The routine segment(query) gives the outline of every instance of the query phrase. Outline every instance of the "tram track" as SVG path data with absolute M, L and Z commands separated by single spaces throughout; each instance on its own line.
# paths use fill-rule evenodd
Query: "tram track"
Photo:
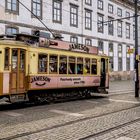
M 131 125 L 135 123 L 140 122 L 140 118 L 136 119 L 126 123 L 124 123 L 120 125 L 107 129 L 97 133 L 89 135 L 89 136 L 79 139 L 80 140 L 87 140 L 91 138 L 94 139 L 92 138 L 96 138 L 103 135 L 111 132 L 112 131 L 125 127 Z
M 96 98 L 105 98 L 115 96 L 124 94 L 128 94 L 133 93 L 133 90 L 131 90 L 128 92 L 123 91 L 123 93 L 119 93 L 119 92 L 117 93 L 115 92 L 107 94 L 95 93 L 91 93 L 91 96 L 89 97 L 85 97 L 83 98 L 79 97 L 67 98 L 63 98 L 55 100 L 51 102 L 46 102 L 48 101 L 41 102 L 36 104 L 31 102 L 21 102 L 15 104 L 8 103 L 4 100 L 0 100 L 0 106 L 2 106 L 0 110 L 0 111 L 9 110 L 11 109 L 14 110 L 14 108 L 17 109 L 30 107 L 39 105 L 43 105 L 47 104 L 45 105 L 49 104 L 58 103 L 68 102 L 82 100 L 88 100 Z M 17 104 L 19 105 L 17 106 L 16 104 Z
M 35 131 L 22 133 L 20 134 L 15 135 L 0 139 L 1 140 L 10 140 L 23 137 L 26 136 L 27 136 L 38 133 L 45 131 L 46 131 L 62 127 L 66 126 L 80 122 L 89 120 L 98 118 L 113 114 L 120 112 L 121 112 L 137 108 L 138 106 L 139 108 L 139 104 L 128 108 L 125 108 L 123 109 L 110 112 L 101 114 L 102 115 L 91 116 L 87 117 L 72 121 L 67 122 L 62 124 L 58 124 L 53 126 L 51 126 L 47 128 L 40 129 Z M 117 129 L 126 126 L 124 125 L 129 125 L 137 122 L 140 121 L 140 118 L 138 118 L 129 122 L 124 123 L 108 129 L 96 133 L 83 138 L 80 140 L 85 140 L 89 138 L 96 137 L 104 134 Z

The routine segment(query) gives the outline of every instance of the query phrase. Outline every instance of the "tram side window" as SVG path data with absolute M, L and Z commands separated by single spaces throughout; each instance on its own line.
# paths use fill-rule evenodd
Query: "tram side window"
M 93 75 L 97 74 L 97 59 L 92 59 L 91 66 L 91 74 L 95 74 Z
M 60 56 L 60 60 L 59 63 L 60 61 L 59 68 L 59 73 L 62 74 L 67 74 L 67 57 L 65 56 Z
M 77 74 L 83 74 L 83 58 L 77 58 Z
M 69 57 L 69 59 L 68 72 L 70 74 L 75 74 L 75 61 L 76 63 L 75 59 L 76 61 L 75 57 Z
M 83 72 L 85 73 L 83 74 L 90 74 L 90 59 L 89 58 L 85 58 L 84 68 Z
M 25 68 L 25 52 L 26 51 L 22 50 L 20 52 L 20 70 L 24 70 Z
M 47 72 L 47 55 L 45 54 L 39 54 L 38 59 L 38 72 Z
M 5 70 L 9 70 L 9 61 L 10 53 L 10 49 L 9 48 L 5 48 L 5 53 L 4 60 L 5 64 L 4 62 L 4 68 Z
M 58 61 L 58 56 L 54 55 L 50 55 L 49 60 L 49 73 L 57 73 Z

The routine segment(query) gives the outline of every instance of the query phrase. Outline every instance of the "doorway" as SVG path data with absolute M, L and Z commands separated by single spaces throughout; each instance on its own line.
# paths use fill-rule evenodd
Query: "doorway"
M 26 66 L 25 64 L 26 60 L 25 62 L 26 51 L 23 49 L 12 49 L 11 62 L 11 68 L 10 83 L 10 87 L 11 93 L 24 93 L 25 91 L 25 70 L 26 70 L 25 66 Z

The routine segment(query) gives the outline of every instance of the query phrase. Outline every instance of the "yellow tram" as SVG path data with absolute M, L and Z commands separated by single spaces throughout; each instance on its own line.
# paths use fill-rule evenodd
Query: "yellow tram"
M 92 47 L 79 44 L 74 44 L 66 42 L 60 40 L 56 40 L 48 39 L 40 37 L 21 34 L 18 34 L 14 36 L 10 36 L 2 35 L 0 37 L 0 98 L 7 97 L 9 100 L 9 102 L 26 101 L 35 101 L 40 99 L 43 100 L 48 100 L 54 98 L 59 98 L 65 96 L 69 97 L 76 93 L 83 96 L 86 96 L 90 94 L 90 92 L 97 92 L 102 91 L 104 94 L 109 85 L 109 75 L 108 66 L 109 60 L 107 56 L 103 55 L 99 55 L 97 47 Z

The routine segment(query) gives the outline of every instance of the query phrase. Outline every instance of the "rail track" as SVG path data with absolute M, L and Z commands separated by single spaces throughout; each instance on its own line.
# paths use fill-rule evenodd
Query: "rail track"
M 92 134 L 86 137 L 79 139 L 80 140 L 87 140 L 91 138 L 94 139 L 92 138 L 96 138 L 105 134 L 110 133 L 110 132 L 124 127 L 128 126 L 137 122 L 140 122 L 140 118 L 133 120 L 129 122 L 116 126 L 102 131 L 94 134 Z
M 1 139 L 0 140 L 10 140 L 23 137 L 26 136 L 30 136 L 28 135 L 35 134 L 40 132 L 47 131 L 53 129 L 58 128 L 69 125 L 80 122 L 96 118 L 98 118 L 112 114 L 129 110 L 139 107 L 139 104 L 135 105 L 132 107 L 127 108 L 119 110 L 106 113 L 104 113 L 100 115 L 94 116 L 94 117 L 92 116 L 84 118 L 83 118 L 76 120 L 68 122 L 61 124 L 60 124 L 46 128 L 40 129 L 36 131 L 21 133 L 22 134 L 18 134 L 11 136 Z M 120 125 L 118 125 L 114 127 L 104 130 L 100 132 L 98 132 L 83 138 L 80 140 L 85 140 L 91 138 L 92 138 L 103 135 L 104 134 L 117 129 L 125 126 L 128 125 L 135 123 L 140 121 L 140 117 L 136 119 L 129 122 L 124 123 Z

